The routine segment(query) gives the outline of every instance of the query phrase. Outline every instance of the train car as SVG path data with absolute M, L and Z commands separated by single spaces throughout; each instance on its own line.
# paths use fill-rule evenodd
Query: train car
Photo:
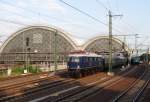
M 133 56 L 135 57 L 131 57 L 131 63 L 132 65 L 136 65 L 140 64 L 141 60 L 140 62 L 140 56 Z
M 126 66 L 128 62 L 128 58 L 125 56 L 124 55 L 124 54 L 120 52 L 115 52 L 117 53 L 113 53 L 112 56 L 112 68 L 117 68 L 122 66 Z M 108 71 L 109 65 L 109 54 L 107 53 L 103 54 L 105 53 L 101 54 L 103 55 L 105 63 L 104 65 L 105 69 L 105 71 Z
M 109 63 L 109 54 L 107 53 L 103 54 L 87 53 L 73 53 L 75 54 L 70 54 L 68 57 L 67 67 L 68 71 L 71 76 L 75 76 L 79 77 L 84 76 L 90 73 L 94 73 L 100 71 L 108 71 Z M 112 67 L 115 68 L 116 68 L 127 65 L 128 61 L 128 58 L 123 55 L 123 53 L 113 53 L 112 56 Z
M 140 56 L 139 55 L 140 59 L 140 63 L 145 63 L 150 61 L 150 54 L 144 53 Z
M 94 73 L 98 71 L 103 71 L 104 69 L 104 58 L 100 55 L 98 55 L 94 53 L 81 53 L 83 54 L 78 53 L 76 54 L 70 54 L 68 57 L 68 61 L 67 65 L 68 69 L 67 67 L 69 73 L 70 73 L 71 76 L 75 76 L 79 77 L 84 76 L 90 73 Z

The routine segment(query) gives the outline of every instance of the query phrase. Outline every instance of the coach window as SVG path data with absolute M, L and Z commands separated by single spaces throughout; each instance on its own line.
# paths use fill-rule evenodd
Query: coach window
M 87 62 L 91 61 L 90 60 L 89 56 L 88 58 L 87 56 Z
M 80 57 L 79 59 L 82 63 L 84 61 L 84 57 Z
M 97 61 L 97 57 L 95 57 L 95 61 Z
M 93 61 L 93 58 L 91 56 L 90 61 Z
M 83 62 L 86 62 L 87 58 L 85 56 L 83 59 Z
M 95 61 L 95 59 L 96 58 L 92 57 L 93 60 L 91 61 Z
M 78 57 L 74 57 L 74 62 L 79 62 L 79 58 Z
M 69 60 L 71 62 L 79 62 L 79 58 L 77 57 L 70 57 Z

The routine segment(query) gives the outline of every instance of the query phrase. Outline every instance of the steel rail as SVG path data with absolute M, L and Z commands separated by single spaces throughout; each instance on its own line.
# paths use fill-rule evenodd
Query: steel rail
M 147 70 L 145 69 L 144 73 L 137 79 L 126 89 L 114 99 L 113 98 L 112 102 L 118 102 L 126 93 L 136 85 L 139 81 L 140 80 L 147 74 Z

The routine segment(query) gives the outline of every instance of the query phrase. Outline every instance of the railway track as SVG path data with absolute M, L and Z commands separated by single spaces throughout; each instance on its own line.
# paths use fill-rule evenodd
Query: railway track
M 15 81 L 15 79 L 13 79 L 13 83 L 7 85 L 7 83 L 9 83 L 9 81 L 7 82 L 4 83 L 6 84 L 0 84 L 0 88 L 1 92 L 3 90 L 13 90 L 19 88 L 17 89 L 21 88 L 33 86 L 37 86 L 42 84 L 45 83 L 47 84 L 48 81 L 48 83 L 52 81 L 53 81 L 57 82 L 58 80 L 58 82 L 64 80 L 62 79 L 67 79 L 64 77 L 65 78 L 57 76 L 51 76 L 53 75 L 49 76 L 48 73 L 44 74 L 46 73 L 42 73 L 37 75 L 41 75 L 37 77 L 40 77 L 38 78 L 34 78 L 36 79 L 32 78 L 32 76 L 31 75 L 27 77 L 22 79 L 19 80 L 19 82 L 17 82 L 18 80 L 17 81 L 18 77 Z M 28 77 L 29 77 L 30 80 L 25 80 L 29 78 Z M 35 77 L 34 75 L 33 77 Z M 20 81 L 21 80 L 23 81 Z
M 104 96 L 103 92 L 105 89 L 103 88 L 109 88 L 115 85 L 116 84 L 117 84 L 125 79 L 124 77 L 128 77 L 126 76 L 130 74 L 130 78 L 135 72 L 138 73 L 135 71 L 138 71 L 139 73 L 139 74 L 137 74 L 138 77 L 139 75 L 140 74 L 142 70 L 140 70 L 140 72 L 138 70 L 134 71 L 136 70 L 133 70 L 135 69 L 131 70 L 127 73 L 126 73 L 122 76 L 117 76 L 111 80 L 106 81 L 102 83 L 97 83 L 93 84 L 91 88 L 87 88 L 86 90 L 82 90 L 77 93 L 73 93 L 73 91 L 68 97 L 64 97 L 60 99 L 53 101 L 51 102 L 77 102 L 77 101 L 81 102 L 79 101 L 84 102 L 99 102 L 99 100 L 98 98 L 103 98 L 107 99 L 109 97 L 105 96 L 104 98 L 103 94 Z M 96 94 L 100 92 L 102 95 L 103 96 L 99 96 L 96 98 L 94 98 L 92 97 L 92 98 L 90 97 Z M 51 101 L 50 98 L 48 98 L 44 100 L 44 102 L 48 102 Z M 31 101 L 34 102 L 39 102 L 37 101 Z M 43 101 L 42 99 L 41 102 Z M 95 100 L 97 101 L 92 101 Z M 105 102 L 107 102 L 106 100 Z M 103 99 L 100 99 L 101 100 Z
M 14 84 L 14 83 L 10 85 L 4 85 L 0 87 L 0 101 L 10 100 L 11 99 L 15 98 L 15 97 L 23 94 L 21 91 L 23 91 L 21 90 L 25 91 L 29 89 L 32 88 L 32 91 L 35 91 L 36 91 L 41 89 L 36 87 L 42 86 L 41 87 L 41 88 L 52 87 L 52 86 L 56 86 L 60 84 L 68 82 L 68 81 L 72 79 L 70 78 L 61 78 L 57 76 L 47 76 L 45 77 L 36 79 L 32 80 L 34 79 L 27 81 L 25 81 Z M 29 94 L 31 91 L 27 91 L 25 94 Z M 39 74 L 42 75 L 44 74 Z M 30 76 L 31 78 L 31 75 Z M 15 82 L 15 79 L 14 80 Z
M 43 73 L 31 74 L 22 75 L 14 76 L 10 76 L 3 78 L 0 79 L 0 81 L 5 81 L 15 79 L 21 78 L 28 77 L 35 75 L 39 75 L 48 74 L 50 72 L 41 72 Z
M 33 102 L 42 101 L 46 102 L 48 100 L 48 102 L 49 102 L 49 100 L 52 100 L 52 102 L 57 102 L 67 100 L 65 99 L 73 96 L 79 93 L 84 92 L 92 88 L 98 84 L 101 84 L 106 82 L 110 80 L 113 77 L 110 77 L 102 75 L 96 75 L 98 76 L 92 75 L 94 76 L 90 76 L 79 79 L 76 80 L 76 79 L 68 81 L 66 79 L 59 81 L 61 80 L 58 80 L 54 82 L 41 85 L 40 85 L 36 87 L 32 87 L 25 89 L 21 88 L 23 89 L 20 91 L 16 88 L 14 92 L 9 92 L 9 95 L 4 95 L 0 96 L 0 101 L 4 102 L 4 101 L 21 102 L 19 101 L 24 102 L 29 101 Z M 121 75 L 123 72 L 119 74 Z M 133 68 L 132 70 L 134 70 Z M 130 70 L 129 71 L 130 73 Z
M 81 99 L 96 91 L 97 91 L 101 88 L 99 86 L 98 88 L 94 86 L 98 85 L 96 84 L 105 85 L 110 83 L 110 81 L 115 81 L 119 79 L 118 77 L 113 79 L 114 80 L 109 80 L 112 78 L 110 77 L 104 77 L 94 82 L 87 84 L 83 86 L 72 87 L 75 89 L 73 90 L 63 91 L 59 91 L 43 97 L 35 99 L 29 102 L 71 102 L 71 101 L 73 102 Z M 130 72 L 134 70 L 133 68 L 132 70 L 128 71 Z M 128 73 L 124 74 L 125 75 Z
M 29 95 L 25 94 L 18 97 L 15 97 L 11 99 L 2 100 L 4 101 L 8 101 L 8 100 L 10 101 L 21 102 L 19 101 L 24 102 L 29 101 L 35 99 L 33 98 L 37 99 L 40 95 L 42 98 L 42 94 L 44 96 L 48 94 L 52 93 L 55 93 L 59 91 L 64 92 L 61 90 L 65 90 L 67 89 L 66 93 L 68 91 L 72 91 L 73 89 L 77 89 L 81 84 L 78 82 L 82 82 L 82 84 L 87 84 L 89 82 L 92 82 L 94 77 L 98 78 L 94 80 L 96 80 L 105 75 L 103 74 L 105 73 L 98 73 L 98 74 L 91 76 L 85 77 L 78 79 L 77 79 L 73 81 L 68 82 L 64 84 L 61 83 L 60 85 L 56 86 L 56 85 L 52 87 L 48 87 L 46 84 L 46 88 L 38 87 L 42 90 L 37 89 L 36 93 L 35 90 L 33 93 L 33 91 L 28 94 Z M 87 79 L 85 78 L 88 78 L 88 82 Z M 85 80 L 86 79 L 86 82 Z M 54 95 L 55 96 L 54 94 L 52 96 Z
M 111 101 L 116 102 L 137 102 L 137 101 L 141 96 L 144 91 L 144 90 L 147 86 L 149 82 L 150 73 L 150 69 L 148 68 L 147 68 L 141 77 L 140 77 L 133 83 L 125 90 L 113 100 Z
M 51 82 L 41 85 L 39 86 L 41 87 L 36 86 L 38 87 L 34 87 L 32 88 L 19 90 L 20 89 L 14 89 L 10 91 L 9 89 L 9 92 L 6 94 L 1 94 L 0 97 L 0 101 L 10 101 L 15 99 L 22 98 L 22 97 L 32 95 L 32 93 L 33 93 L 46 89 L 55 87 L 59 85 L 65 84 L 73 81 L 73 79 L 69 79 L 67 80 L 60 80 Z M 21 91 L 23 90 L 23 92 Z
M 20 82 L 18 85 L 18 83 L 11 85 L 7 85 L 0 87 L 0 89 L 6 90 L 13 89 L 19 87 L 23 87 L 27 85 L 36 83 L 48 80 L 51 78 L 51 80 L 53 80 L 57 78 L 55 77 L 46 77 L 44 78 L 38 79 L 26 81 L 24 82 Z
M 64 80 L 64 78 L 60 78 L 56 76 L 52 76 L 50 77 L 45 77 L 37 79 L 27 81 L 23 82 L 25 81 L 18 83 L 20 84 L 17 83 L 12 85 L 8 85 L 2 86 L 0 88 L 0 98 L 2 94 L 1 90 L 2 92 L 2 90 L 5 91 L 9 91 L 7 90 L 12 91 L 13 89 L 13 93 L 19 91 L 20 89 L 34 87 L 41 85 L 41 86 L 45 84 L 45 85 L 51 83 L 56 83 Z
M 127 86 L 129 86 L 136 81 L 136 77 L 137 78 L 142 75 L 143 75 L 143 73 L 145 70 L 145 68 L 139 68 L 139 69 L 134 71 L 131 73 L 130 73 L 126 76 L 121 77 L 119 80 L 113 81 L 106 85 L 101 86 L 104 87 L 100 90 L 91 95 L 87 96 L 86 97 L 84 100 L 82 98 L 77 100 L 78 101 L 87 102 L 87 100 L 91 102 L 99 102 L 100 99 L 101 101 L 102 102 L 112 102 L 112 99 L 117 96 L 127 88 L 129 87 Z
M 130 90 L 133 90 L 132 95 L 130 95 L 134 97 L 129 97 L 128 95 L 122 96 L 128 98 L 129 101 L 134 102 L 149 102 L 149 97 L 148 99 L 149 95 L 149 91 L 150 92 L 149 88 L 150 82 L 150 67 L 149 67 L 147 72 L 145 76 Z M 132 92 L 128 91 L 127 94 L 130 94 Z M 119 98 L 119 102 L 122 102 L 120 100 Z M 126 102 L 125 100 L 124 102 Z
M 150 79 L 147 79 L 149 80 L 145 82 L 145 83 L 141 88 L 140 90 L 139 88 L 139 92 L 138 92 L 133 100 L 133 102 L 137 102 L 142 96 L 142 95 L 149 84 L 150 83 Z
M 135 96 L 134 102 L 149 102 L 150 98 L 149 95 L 150 97 L 150 83 L 149 78 L 146 83 L 145 83 L 141 89 L 140 91 L 139 89 L 139 93 L 138 91 L 136 98 Z
M 19 78 L 19 76 L 15 78 L 11 78 L 6 80 L 0 81 L 0 88 L 3 88 L 15 85 L 24 83 L 32 81 L 35 81 L 41 79 L 39 80 L 45 79 L 48 75 L 48 73 L 43 73 L 39 74 L 31 75 L 20 76 Z
M 2 87 L 16 85 L 14 84 L 19 84 L 24 83 L 28 81 L 36 80 L 40 79 L 40 80 L 45 78 L 46 77 L 54 76 L 54 73 L 52 72 L 45 72 L 41 73 L 35 74 L 24 75 L 13 77 L 3 78 L 5 79 L 0 80 L 0 89 Z M 63 71 L 62 71 L 57 72 L 61 75 L 62 74 L 64 74 Z

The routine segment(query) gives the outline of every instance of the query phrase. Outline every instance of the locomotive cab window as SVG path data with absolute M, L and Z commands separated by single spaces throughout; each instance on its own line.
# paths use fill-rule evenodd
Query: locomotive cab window
M 79 57 L 70 57 L 69 60 L 71 62 L 79 62 Z

